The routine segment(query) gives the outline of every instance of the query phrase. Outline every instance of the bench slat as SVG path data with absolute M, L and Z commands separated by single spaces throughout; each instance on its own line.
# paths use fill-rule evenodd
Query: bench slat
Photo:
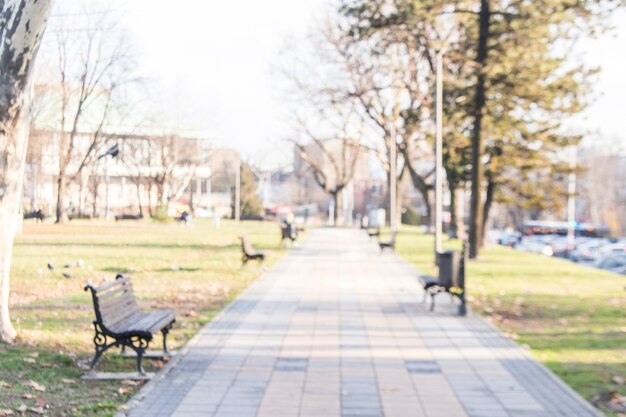
M 114 297 L 118 294 L 123 292 L 127 292 L 134 293 L 133 289 L 132 284 L 129 283 L 125 285 L 120 285 L 119 287 L 115 288 L 111 288 L 107 291 L 103 292 L 99 292 L 97 296 L 99 300 L 106 300 L 110 298 Z
M 104 284 L 94 289 L 97 293 L 101 293 L 105 291 L 109 288 L 126 283 L 130 282 L 130 277 L 126 277 L 118 279 Z

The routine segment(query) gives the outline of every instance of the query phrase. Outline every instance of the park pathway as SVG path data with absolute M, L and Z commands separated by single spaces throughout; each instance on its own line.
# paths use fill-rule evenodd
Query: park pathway
M 431 314 L 421 302 L 422 294 L 416 279 L 417 271 L 392 252 L 381 253 L 363 231 L 344 229 L 319 229 L 310 231 L 306 239 L 252 285 L 189 343 L 177 362 L 145 387 L 129 405 L 128 415 L 132 417 L 358 417 L 589 417 L 598 415 L 590 406 L 524 351 L 479 317 L 457 318 L 447 295 L 439 296 L 437 312 Z

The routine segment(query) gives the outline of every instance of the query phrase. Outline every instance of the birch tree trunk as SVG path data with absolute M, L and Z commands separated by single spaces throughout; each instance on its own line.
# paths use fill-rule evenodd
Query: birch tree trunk
M 14 236 L 23 179 L 25 158 L 29 133 L 29 121 L 30 77 L 39 46 L 47 23 L 53 0 L 8 0 L 0 2 L 1 13 L 0 18 L 0 232 L 0 340 L 11 342 L 16 336 L 16 332 L 11 323 L 9 313 L 9 279 Z

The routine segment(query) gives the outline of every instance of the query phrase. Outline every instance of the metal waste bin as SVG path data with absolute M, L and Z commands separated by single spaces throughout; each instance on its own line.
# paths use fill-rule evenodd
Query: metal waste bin
M 459 315 L 466 315 L 465 294 L 465 276 L 464 253 L 459 251 L 450 250 L 448 251 L 438 253 L 437 262 L 439 269 L 438 281 L 441 286 L 448 289 L 454 288 L 458 291 L 457 295 L 461 302 L 459 309 Z
M 450 250 L 438 253 L 439 277 L 439 282 L 446 287 L 459 287 L 460 281 L 460 273 L 461 253 L 458 251 Z

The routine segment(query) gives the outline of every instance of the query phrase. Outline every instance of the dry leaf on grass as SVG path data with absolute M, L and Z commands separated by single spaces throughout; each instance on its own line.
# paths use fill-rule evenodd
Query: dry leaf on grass
M 76 382 L 75 380 L 71 379 L 69 379 L 63 378 L 61 381 L 66 384 L 72 384 Z
M 32 358 L 24 358 L 23 361 L 27 363 L 32 364 L 36 363 L 36 360 Z
M 17 411 L 21 412 L 21 413 L 25 412 L 28 408 L 27 405 L 22 403 L 17 409 Z
M 32 380 L 30 380 L 26 385 L 37 391 L 43 392 L 46 391 L 46 387 Z
M 33 394 L 29 393 L 24 393 L 22 396 L 22 398 L 27 399 L 32 399 L 36 397 Z
M 32 412 L 40 415 L 45 413 L 43 412 L 45 412 L 43 407 L 33 407 L 29 409 Z
M 0 380 L 0 388 L 9 388 L 11 385 L 6 382 L 7 381 Z
M 619 385 L 624 385 L 625 381 L 626 382 L 624 377 L 620 376 L 613 376 L 612 381 L 614 384 Z
M 118 393 L 122 395 L 130 393 L 133 389 L 130 387 L 121 387 L 118 389 Z
M 30 357 L 34 358 L 38 358 L 39 357 L 39 353 L 38 352 L 34 352 L 30 354 Z
M 141 381 L 128 380 L 124 380 L 120 383 L 123 385 L 132 386 L 136 386 L 141 384 Z
M 0 409 L 0 417 L 6 417 L 14 415 L 14 411 L 13 410 L 5 409 Z

